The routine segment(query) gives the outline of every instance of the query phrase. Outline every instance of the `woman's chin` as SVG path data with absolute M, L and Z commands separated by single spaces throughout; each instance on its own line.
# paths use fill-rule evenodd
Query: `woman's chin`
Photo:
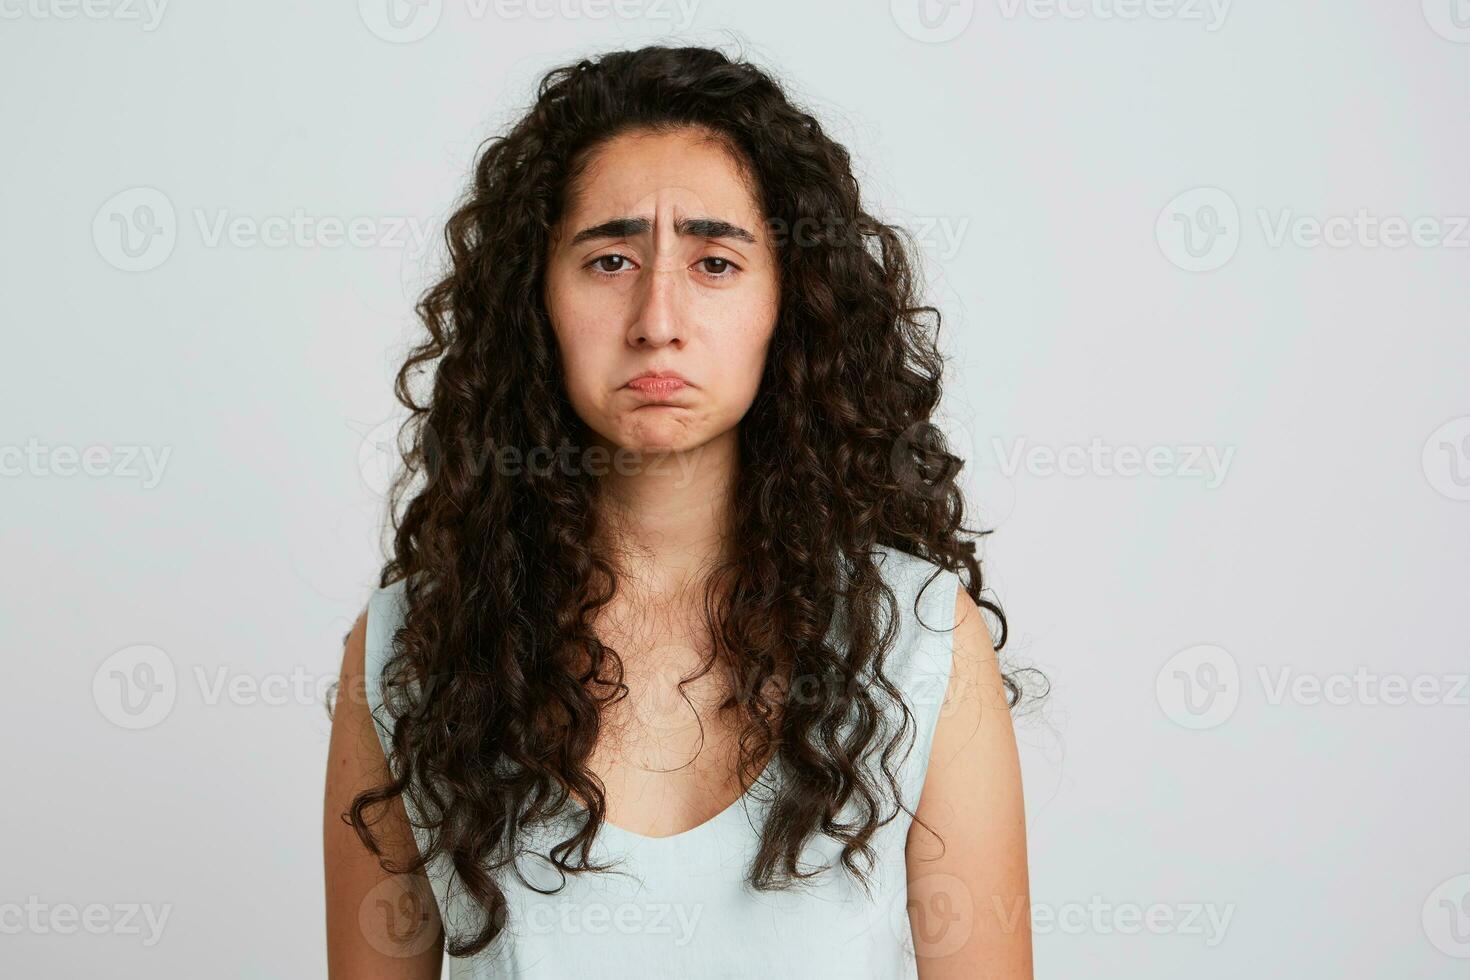
M 626 443 L 626 451 L 646 456 L 653 456 L 687 452 L 697 448 L 703 441 L 691 437 L 687 433 L 671 434 L 667 437 L 644 436 Z
M 705 443 L 707 439 L 704 433 L 691 428 L 687 417 L 679 417 L 684 414 L 672 406 L 650 406 L 639 410 L 637 418 L 632 425 L 626 426 L 617 441 L 625 451 L 652 454 L 689 451 Z

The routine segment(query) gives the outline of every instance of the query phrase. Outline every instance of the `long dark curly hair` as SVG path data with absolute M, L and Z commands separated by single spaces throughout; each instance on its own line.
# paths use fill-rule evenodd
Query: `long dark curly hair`
M 624 697 L 620 656 L 594 636 L 589 619 L 617 590 L 614 562 L 589 544 L 599 539 L 599 481 L 555 466 L 506 472 L 485 462 L 500 447 L 586 446 L 589 431 L 570 406 L 542 291 L 548 249 L 571 187 L 596 149 L 622 133 L 684 130 L 713 134 L 740 162 L 777 243 L 781 304 L 758 391 L 738 430 L 739 467 L 729 524 L 731 557 L 712 570 L 705 595 L 706 625 L 733 692 L 725 706 L 740 718 L 739 769 L 744 784 L 773 757 L 785 775 L 770 805 L 747 881 L 757 889 L 780 888 L 831 869 L 801 870 L 797 858 L 815 833 L 841 843 L 841 863 L 865 885 L 871 838 L 901 807 L 894 763 L 913 718 L 883 669 L 896 603 L 873 559 L 881 544 L 955 570 L 992 625 L 997 650 L 1006 642 L 1005 614 L 983 591 L 975 539 L 988 532 L 963 527 L 963 497 L 954 480 L 962 465 L 930 418 L 940 400 L 939 312 L 916 301 L 916 250 L 906 232 L 865 212 L 847 152 L 762 69 L 709 48 L 651 46 L 560 66 L 542 77 L 534 106 L 511 129 L 480 146 L 471 188 L 445 225 L 448 265 L 415 306 L 429 337 L 413 348 L 396 376 L 395 395 L 411 412 L 398 439 L 405 463 L 389 494 L 394 542 L 379 585 L 404 581 L 406 611 L 381 682 L 394 717 L 389 782 L 357 795 L 348 817 L 367 847 L 384 860 L 366 813 L 403 794 L 428 825 L 430 844 L 402 874 L 446 856 L 467 893 L 486 914 L 475 934 L 447 938 L 449 955 L 468 956 L 486 947 L 504 929 L 508 906 L 496 875 L 513 858 L 523 825 L 558 813 L 572 791 L 585 802 L 585 822 L 547 855 L 563 875 L 607 870 L 589 863 L 589 847 L 605 816 L 603 788 L 588 764 L 609 698 L 590 689 L 605 686 Z M 901 712 L 903 732 L 880 745 L 885 698 Z M 1013 709 L 1024 694 L 1016 672 L 1002 672 Z M 805 696 L 776 698 L 789 678 L 802 678 Z M 433 379 L 422 405 L 411 389 L 421 372 Z M 842 644 L 827 641 L 841 601 Z M 880 773 L 857 763 L 879 749 Z

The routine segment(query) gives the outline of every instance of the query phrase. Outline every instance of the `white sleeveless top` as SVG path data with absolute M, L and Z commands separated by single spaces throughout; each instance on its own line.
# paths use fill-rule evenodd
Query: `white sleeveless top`
M 877 858 L 870 873 L 871 898 L 838 862 L 841 845 L 817 832 L 802 857 L 802 870 L 828 866 L 819 877 L 785 891 L 757 892 L 744 883 L 780 761 L 774 758 L 753 788 L 719 815 L 683 833 L 650 838 L 603 823 L 588 855 L 593 863 L 619 862 L 613 871 L 567 875 L 559 892 L 545 896 L 505 872 L 498 880 L 510 904 L 507 929 L 475 957 L 449 959 L 450 980 L 567 977 L 734 978 L 761 975 L 840 980 L 917 978 L 907 906 L 905 843 L 912 817 L 902 811 L 870 841 Z M 958 574 L 907 553 L 879 545 L 879 571 L 894 593 L 901 621 L 884 670 L 902 694 L 913 717 L 912 748 L 896 770 L 907 808 L 916 809 L 928 766 L 931 741 L 949 680 Z M 402 622 L 403 581 L 373 592 L 368 604 L 365 668 L 367 696 L 385 754 L 391 749 L 391 718 L 382 704 L 381 675 L 393 633 Z M 443 854 L 431 861 L 426 869 L 446 931 L 480 922 Z M 542 854 L 581 822 L 581 810 L 572 802 L 564 826 L 526 828 L 520 848 Z M 520 873 L 543 890 L 556 889 L 563 879 L 547 859 L 522 856 Z M 902 721 L 893 707 L 877 753 Z M 426 831 L 413 828 L 422 852 L 427 846 Z M 406 797 L 404 804 L 415 824 L 422 821 Z M 893 812 L 891 799 L 880 814 Z

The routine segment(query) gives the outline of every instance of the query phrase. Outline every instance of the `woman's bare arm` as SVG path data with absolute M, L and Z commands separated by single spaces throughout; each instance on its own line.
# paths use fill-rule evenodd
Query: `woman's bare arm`
M 368 709 L 364 685 L 366 612 L 362 613 L 347 638 L 332 725 L 325 791 L 324 840 L 328 974 L 334 980 L 438 980 L 442 968 L 442 938 L 438 911 L 423 871 L 410 875 L 389 876 L 343 817 L 357 793 L 386 781 L 389 770 Z M 417 857 L 417 847 L 401 799 L 395 799 L 385 812 L 370 810 L 365 816 L 372 822 L 392 865 L 403 866 Z
M 1009 708 L 990 634 L 974 601 L 961 588 L 956 597 L 953 669 L 932 745 L 929 765 L 917 813 L 943 840 L 943 845 L 915 821 L 908 836 L 907 855 L 910 913 L 920 980 L 1029 980 L 1033 977 L 1029 885 L 1021 773 Z

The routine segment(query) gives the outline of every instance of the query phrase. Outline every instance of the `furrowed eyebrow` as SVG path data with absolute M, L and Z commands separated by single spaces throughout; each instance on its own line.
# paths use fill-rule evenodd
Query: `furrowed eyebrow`
M 730 238 L 755 244 L 757 240 L 748 230 L 724 220 L 712 218 L 683 218 L 674 223 L 677 234 L 710 239 Z M 622 217 L 610 220 L 578 231 L 569 244 L 574 246 L 586 241 L 598 239 L 632 237 L 649 232 L 653 226 L 647 218 Z

